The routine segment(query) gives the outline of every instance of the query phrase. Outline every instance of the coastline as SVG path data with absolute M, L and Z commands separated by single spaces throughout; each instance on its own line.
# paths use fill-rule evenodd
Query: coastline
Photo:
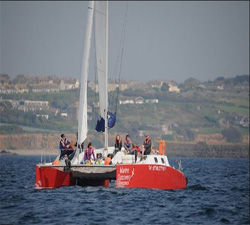
M 8 155 L 15 155 L 13 154 L 18 155 L 46 155 L 57 156 L 59 152 L 57 151 L 52 151 L 54 152 L 47 150 L 30 150 L 26 149 L 12 150 L 6 149 L 5 151 L 9 152 L 10 154 Z M 1 153 L 0 155 L 1 157 Z
M 204 141 L 194 142 L 166 141 L 166 150 L 165 154 L 169 157 L 187 157 L 210 158 L 249 158 L 249 142 L 245 143 L 226 143 L 228 142 L 213 143 Z M 58 138 L 59 134 L 52 133 L 50 134 L 31 134 L 25 133 L 27 134 L 0 135 L 0 151 L 4 150 L 21 155 L 58 155 L 60 151 L 58 147 Z M 75 140 L 75 134 L 67 134 L 68 140 Z M 159 140 L 154 143 L 158 150 Z M 112 143 L 111 138 L 108 143 Z M 93 136 L 89 139 L 92 140 Z
M 207 144 L 203 142 L 195 143 L 180 143 L 166 142 L 166 150 L 165 154 L 169 157 L 178 157 L 185 158 L 183 157 L 200 158 L 249 158 L 249 145 L 235 144 L 215 145 Z M 16 150 L 6 149 L 0 149 L 0 153 L 4 150 L 10 153 L 8 154 L 1 154 L 0 155 L 35 155 L 39 156 L 43 155 L 50 156 L 56 156 L 60 153 L 58 149 L 35 149 L 37 150 L 31 149 L 14 149 Z

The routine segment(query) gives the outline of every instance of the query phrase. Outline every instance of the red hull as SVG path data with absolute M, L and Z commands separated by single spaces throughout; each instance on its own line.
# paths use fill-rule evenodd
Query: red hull
M 118 164 L 116 167 L 116 187 L 137 188 L 144 188 L 167 189 L 182 189 L 186 188 L 186 179 L 183 173 L 171 167 L 162 165 L 144 164 Z M 36 165 L 36 188 L 56 188 L 64 186 L 69 186 L 76 185 L 76 180 L 72 176 L 71 172 L 63 171 L 63 167 L 47 167 Z M 109 180 L 97 180 L 97 182 L 94 180 L 85 179 L 80 182 L 78 180 L 78 185 L 84 186 L 88 185 L 93 186 L 109 186 Z
M 182 189 L 186 188 L 186 179 L 183 173 L 171 167 L 162 165 L 138 164 L 122 164 L 116 166 L 116 187 L 137 188 L 144 188 L 167 189 Z
M 36 188 L 57 188 L 63 186 L 68 186 L 75 185 L 75 181 L 72 177 L 72 176 L 71 172 L 66 172 L 60 169 L 64 168 L 62 167 L 39 167 L 39 165 L 36 165 Z
M 69 171 L 63 171 L 63 167 L 56 167 L 44 166 L 40 167 L 39 165 L 36 165 L 36 188 L 38 189 L 51 188 L 56 188 L 64 186 L 72 186 L 78 184 L 76 185 L 85 186 L 102 186 L 109 187 L 110 181 L 107 179 L 100 180 L 100 179 L 94 180 L 96 179 L 87 179 L 79 180 L 76 183 L 76 179 L 74 179 L 71 172 Z

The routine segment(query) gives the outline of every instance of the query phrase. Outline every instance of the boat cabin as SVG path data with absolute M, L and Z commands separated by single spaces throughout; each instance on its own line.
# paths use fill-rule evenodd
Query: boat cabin
M 154 154 L 156 155 L 146 155 L 141 157 L 137 157 L 137 161 L 135 163 L 135 156 L 133 155 L 123 155 L 120 163 L 123 164 L 135 164 L 133 163 L 140 164 L 154 164 L 161 165 L 170 166 L 169 163 L 167 156 L 163 155 L 158 155 Z

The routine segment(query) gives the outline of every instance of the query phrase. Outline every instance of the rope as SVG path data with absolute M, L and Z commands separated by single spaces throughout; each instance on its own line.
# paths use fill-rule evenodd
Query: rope
M 122 48 L 121 60 L 120 65 L 119 78 L 118 79 L 119 83 L 117 91 L 116 101 L 115 112 L 117 111 L 118 100 L 119 98 L 120 89 L 120 85 L 121 81 L 120 83 L 121 72 L 122 64 L 123 54 L 123 50 Z
M 120 56 L 121 56 L 120 63 L 119 73 L 118 78 L 118 88 L 116 92 L 116 96 L 115 98 L 115 93 L 113 94 L 112 99 L 112 105 L 114 105 L 114 101 L 116 102 L 115 105 L 115 113 L 117 110 L 117 108 L 120 91 L 121 77 L 121 71 L 122 66 L 123 54 L 125 40 L 126 28 L 126 24 L 128 12 L 128 1 L 127 4 L 124 18 L 122 30 L 121 36 L 119 44 L 118 53 L 115 66 L 113 72 L 113 77 L 114 77 L 117 69 Z

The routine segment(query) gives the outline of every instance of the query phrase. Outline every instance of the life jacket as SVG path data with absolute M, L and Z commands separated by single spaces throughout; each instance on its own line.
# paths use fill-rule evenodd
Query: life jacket
M 150 147 L 148 147 L 150 146 L 146 147 L 147 146 L 150 141 L 151 143 L 151 138 L 147 138 L 149 139 L 145 139 L 143 143 L 143 144 L 145 148 L 145 150 L 149 150 L 149 148 L 151 152 L 151 150 L 152 142 Z
M 87 165 L 91 165 L 92 164 L 91 160 L 87 160 L 85 164 Z
M 159 155 L 164 155 L 165 154 L 166 146 L 165 141 L 163 140 L 161 140 L 159 146 Z
M 126 140 L 125 138 L 124 143 L 125 147 L 130 148 L 132 147 L 131 144 L 132 143 L 131 140 Z
M 95 164 L 99 165 L 103 165 L 104 163 L 103 159 L 100 158 L 96 160 Z
M 144 140 L 144 144 L 147 144 L 150 140 L 151 142 L 151 138 L 146 139 Z
M 91 158 L 92 153 L 93 155 L 93 148 L 89 149 L 88 147 L 86 150 L 86 154 L 85 152 L 86 156 L 86 160 L 90 160 Z
M 55 159 L 52 164 L 55 165 L 59 165 L 60 163 L 61 162 L 57 159 Z
M 116 140 L 116 144 L 119 144 L 120 145 L 121 143 L 121 139 L 118 140 L 118 143 L 117 142 L 117 138 Z
M 122 145 L 121 139 L 117 140 L 116 138 L 115 145 L 116 150 L 117 149 L 121 149 Z
M 65 146 L 64 139 L 61 138 L 60 142 L 59 143 L 59 148 L 62 152 L 65 148 Z
M 106 157 L 105 161 L 104 162 L 105 165 L 110 165 L 111 158 L 110 157 Z

